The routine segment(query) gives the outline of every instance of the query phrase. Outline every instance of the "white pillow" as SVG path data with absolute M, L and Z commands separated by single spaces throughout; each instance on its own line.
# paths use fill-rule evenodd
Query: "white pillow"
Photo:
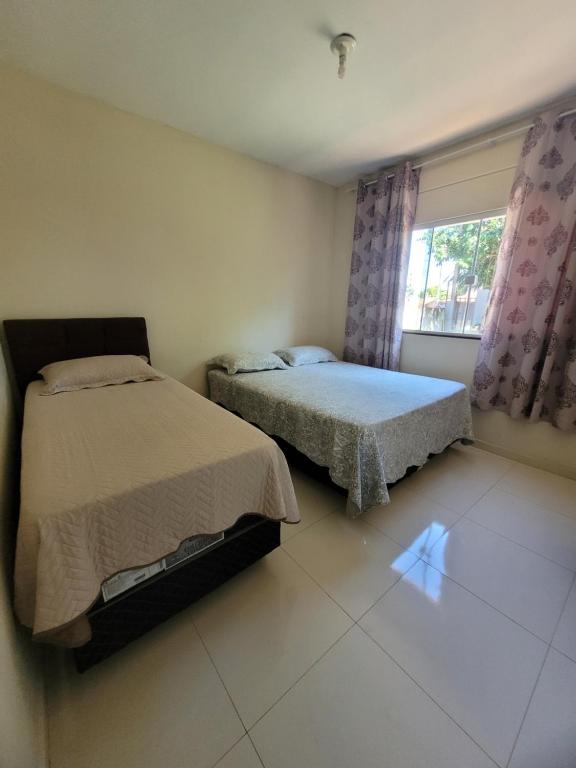
M 282 349 L 276 350 L 276 354 L 285 362 L 291 366 L 295 366 L 325 362 L 338 362 L 336 357 L 330 350 L 316 346 L 293 346 Z
M 47 395 L 89 388 L 96 388 L 110 385 L 151 380 L 161 380 L 165 378 L 139 356 L 133 355 L 103 355 L 56 362 L 43 367 L 39 372 L 42 376 L 46 386 L 40 394 Z
M 252 372 L 277 369 L 287 369 L 288 367 L 277 355 L 271 352 L 265 353 L 241 352 L 239 353 L 230 353 L 220 355 L 208 361 L 207 365 L 220 367 L 226 369 L 228 374 L 235 374 L 241 372 Z

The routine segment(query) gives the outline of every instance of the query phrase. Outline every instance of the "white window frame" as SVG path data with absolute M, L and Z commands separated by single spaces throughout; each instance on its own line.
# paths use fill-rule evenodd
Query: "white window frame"
M 425 222 L 420 222 L 413 226 L 412 232 L 444 226 L 452 224 L 458 224 L 500 216 L 506 216 L 507 212 L 507 208 L 497 208 L 458 216 L 443 218 Z M 406 329 L 402 329 L 402 334 L 407 334 L 429 336 L 437 336 L 445 338 L 467 339 L 476 340 L 481 339 L 481 334 L 474 334 L 434 331 Z

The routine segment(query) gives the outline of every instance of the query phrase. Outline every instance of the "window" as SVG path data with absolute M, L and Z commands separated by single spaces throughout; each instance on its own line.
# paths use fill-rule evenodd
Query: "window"
M 505 220 L 505 215 L 492 215 L 488 217 L 414 230 L 412 237 L 403 322 L 404 330 L 421 331 L 452 334 L 481 334 Z

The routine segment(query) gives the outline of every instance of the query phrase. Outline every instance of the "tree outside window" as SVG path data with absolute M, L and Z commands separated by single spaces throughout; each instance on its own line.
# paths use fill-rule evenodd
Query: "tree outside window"
M 404 329 L 450 333 L 477 334 L 481 333 L 503 229 L 505 217 L 500 215 L 475 220 L 417 230 L 413 232 L 404 317 Z

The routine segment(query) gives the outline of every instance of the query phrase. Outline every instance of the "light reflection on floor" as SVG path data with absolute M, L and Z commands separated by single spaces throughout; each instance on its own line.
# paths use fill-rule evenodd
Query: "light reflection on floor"
M 437 568 L 444 569 L 444 554 L 446 545 L 448 541 L 449 533 L 443 524 L 435 522 L 426 527 L 410 546 L 408 551 L 403 553 L 392 563 L 392 567 L 399 573 L 405 573 L 404 579 L 414 585 L 433 602 L 438 602 L 441 596 L 443 573 Z M 411 557 L 411 553 L 417 554 L 421 557 L 429 554 L 433 544 L 434 548 L 434 561 L 437 567 L 433 567 L 424 561 L 420 561 L 406 572 L 408 566 L 407 560 Z

